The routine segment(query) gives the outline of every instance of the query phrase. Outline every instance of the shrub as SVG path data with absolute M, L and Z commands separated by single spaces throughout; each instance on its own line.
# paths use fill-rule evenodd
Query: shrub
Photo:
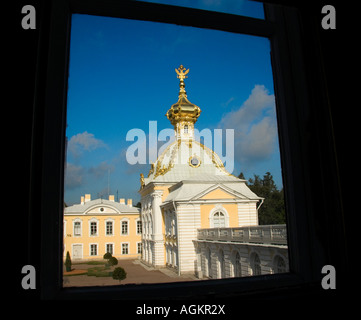
M 66 258 L 65 262 L 66 272 L 70 272 L 71 270 L 72 263 L 71 260 L 70 256 L 69 251 L 67 251 Z
M 127 274 L 125 270 L 121 267 L 116 267 L 118 268 L 115 268 L 112 275 L 113 279 L 119 280 L 119 283 L 120 281 L 125 279 Z
M 103 259 L 109 260 L 111 257 L 112 259 L 112 257 L 111 253 L 107 252 L 106 252 L 103 257 Z
M 117 258 L 113 257 L 111 257 L 108 261 L 108 262 L 110 266 L 117 265 L 118 263 L 118 262 Z

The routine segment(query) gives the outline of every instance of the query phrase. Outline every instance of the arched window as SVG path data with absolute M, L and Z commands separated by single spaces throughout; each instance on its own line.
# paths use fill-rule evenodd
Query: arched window
M 185 125 L 184 128 L 184 133 L 188 133 L 188 125 Z
M 216 228 L 221 228 L 226 226 L 226 221 L 225 216 L 223 212 L 218 211 L 213 214 L 213 227 Z
M 241 269 L 241 260 L 239 252 L 234 252 L 232 257 L 233 273 L 233 277 L 240 277 L 242 276 Z
M 286 265 L 285 261 L 282 257 L 278 256 L 276 256 L 274 262 L 274 273 L 283 273 L 287 271 L 286 269 Z
M 252 270 L 252 275 L 261 275 L 261 263 L 258 254 L 254 253 L 252 261 L 252 266 L 251 264 Z

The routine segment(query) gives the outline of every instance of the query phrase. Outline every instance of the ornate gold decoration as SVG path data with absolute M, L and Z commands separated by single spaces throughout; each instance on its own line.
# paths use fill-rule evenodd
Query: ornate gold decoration
M 144 176 L 141 172 L 140 177 L 141 189 L 143 189 L 145 185 L 145 181 Z
M 195 154 L 189 158 L 188 163 L 191 167 L 195 168 L 199 167 L 201 163 L 201 159 L 196 155 Z M 195 164 L 191 161 L 194 159 L 196 159 L 198 162 Z
M 169 162 L 167 168 L 163 163 L 163 167 L 162 164 L 163 160 L 165 155 L 169 152 L 170 149 L 173 144 L 170 144 L 162 154 L 157 160 L 157 165 L 156 165 L 154 178 L 155 178 L 160 175 L 164 175 L 165 174 L 173 168 L 174 164 L 174 160 L 176 153 L 177 147 L 174 147 L 171 154 L 170 155 Z M 179 144 L 178 142 L 178 146 L 179 148 Z
M 186 69 L 183 65 L 179 65 L 181 66 L 177 69 L 177 67 L 175 70 L 178 76 L 176 77 L 178 78 L 182 81 L 186 78 L 187 78 L 186 74 L 187 75 L 189 71 L 189 69 Z
M 182 65 L 177 69 L 175 69 L 177 76 L 180 80 L 180 89 L 178 98 L 179 98 L 177 103 L 173 104 L 166 114 L 167 118 L 171 121 L 172 125 L 176 128 L 177 123 L 181 121 L 186 121 L 193 124 L 196 122 L 201 112 L 200 108 L 192 103 L 187 99 L 187 95 L 185 90 L 185 86 L 184 79 L 188 77 L 189 69 L 187 69 Z
M 149 170 L 147 178 L 148 177 L 149 179 L 149 177 L 154 171 L 154 163 L 151 164 L 151 169 Z
M 211 150 L 201 143 L 197 141 L 194 142 L 198 144 L 199 144 L 202 149 L 206 152 L 211 159 L 214 165 L 219 169 L 225 173 L 229 175 L 231 174 L 225 169 L 225 168 L 223 163 L 217 154 L 212 150 Z

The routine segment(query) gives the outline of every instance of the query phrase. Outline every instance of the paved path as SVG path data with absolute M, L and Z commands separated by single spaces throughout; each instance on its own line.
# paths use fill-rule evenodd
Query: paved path
M 144 265 L 138 260 L 119 260 L 118 265 L 124 268 L 127 273 L 127 279 L 122 280 L 120 284 L 131 284 L 154 283 L 162 283 L 171 282 L 188 281 L 199 280 L 192 276 L 179 276 L 174 272 L 166 268 L 160 269 L 155 269 Z M 98 286 L 119 285 L 119 282 L 111 277 L 98 277 L 83 275 L 76 276 L 63 276 L 63 283 L 64 287 L 93 286 Z M 86 269 L 94 266 L 83 264 L 75 265 L 71 266 L 75 269 Z

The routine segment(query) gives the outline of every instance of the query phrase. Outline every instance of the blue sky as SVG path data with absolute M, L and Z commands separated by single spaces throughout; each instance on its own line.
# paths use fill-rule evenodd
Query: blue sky
M 197 129 L 235 128 L 235 164 L 234 175 L 244 172 L 246 178 L 252 178 L 254 173 L 262 176 L 267 170 L 272 173 L 278 186 L 282 188 L 282 182 L 279 155 L 269 40 L 265 38 L 167 24 L 75 14 L 72 20 L 69 79 L 68 84 L 67 135 L 68 142 L 65 187 L 65 202 L 69 204 L 78 203 L 82 194 L 91 193 L 93 199 L 100 196 L 107 197 L 108 191 L 120 198 L 132 198 L 135 203 L 141 199 L 138 193 L 140 172 L 147 175 L 150 165 L 129 165 L 126 160 L 126 150 L 133 142 L 125 141 L 126 134 L 130 129 L 139 128 L 149 135 L 149 121 L 157 121 L 157 131 L 172 127 L 164 113 L 178 100 L 179 83 L 174 70 L 182 64 L 191 70 L 185 82 L 189 100 L 200 107 L 202 112 L 196 124 Z

